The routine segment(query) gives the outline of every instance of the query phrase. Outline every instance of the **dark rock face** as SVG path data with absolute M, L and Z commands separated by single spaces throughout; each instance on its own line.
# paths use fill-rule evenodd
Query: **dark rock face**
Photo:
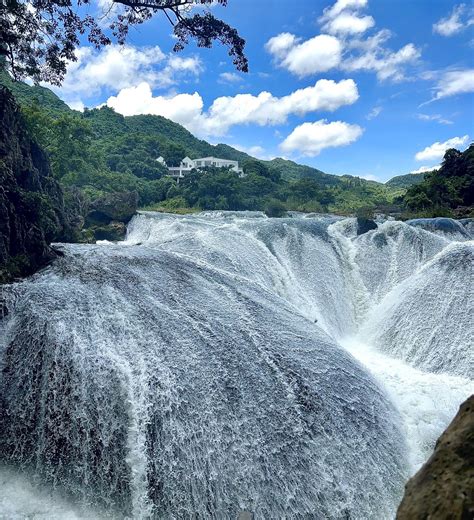
M 371 230 L 376 229 L 377 229 L 377 225 L 375 221 L 371 219 L 363 217 L 357 217 L 357 235 L 360 235 L 366 233 Z
M 86 226 L 101 225 L 107 225 L 114 221 L 126 223 L 135 215 L 138 205 L 138 193 L 134 192 L 116 192 L 107 194 L 100 198 L 93 201 L 90 206 L 86 221 Z
M 107 225 L 94 228 L 93 231 L 95 240 L 101 240 L 116 241 L 123 240 L 126 235 L 126 225 L 122 222 L 113 221 Z
M 30 137 L 25 129 L 19 108 L 10 92 L 3 86 L 0 90 L 0 283 L 8 282 L 17 277 L 29 275 L 55 258 L 56 254 L 48 245 L 51 241 L 60 239 L 67 231 L 67 222 L 64 210 L 63 192 L 58 182 L 53 178 L 46 155 Z
M 466 520 L 474 518 L 474 395 L 461 405 L 459 412 L 437 442 L 433 455 L 412 479 L 407 483 L 404 497 L 397 513 L 397 520 Z

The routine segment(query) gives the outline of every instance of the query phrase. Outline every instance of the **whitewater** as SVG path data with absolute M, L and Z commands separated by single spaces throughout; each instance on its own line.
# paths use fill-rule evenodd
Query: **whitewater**
M 356 219 L 312 214 L 272 220 L 257 212 L 210 212 L 184 216 L 142 212 L 129 223 L 125 242 L 100 242 L 94 245 L 58 244 L 63 256 L 35 276 L 1 289 L 6 313 L 0 323 L 0 520 L 202 519 L 273 518 L 300 519 L 393 519 L 407 480 L 430 455 L 436 441 L 464 400 L 474 392 L 473 298 L 474 248 L 472 220 L 424 219 L 407 222 L 379 221 L 376 228 L 358 236 Z

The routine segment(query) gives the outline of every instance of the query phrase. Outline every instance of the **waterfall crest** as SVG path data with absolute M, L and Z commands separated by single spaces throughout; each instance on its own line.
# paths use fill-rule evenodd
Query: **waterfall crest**
M 395 402 L 389 387 L 342 346 L 346 337 L 368 337 L 375 348 L 420 370 L 468 377 L 473 352 L 466 348 L 467 290 L 462 283 L 473 257 L 473 243 L 454 241 L 433 231 L 397 222 L 381 223 L 377 229 L 357 238 L 353 220 L 327 217 L 270 219 L 257 215 L 215 213 L 184 217 L 143 213 L 131 221 L 124 244 L 61 245 L 65 255 L 46 270 L 5 290 L 8 315 L 1 324 L 0 453 L 3 462 L 41 479 L 75 501 L 120 518 L 237 518 L 240 511 L 251 511 L 256 518 L 392 518 L 410 470 L 403 409 Z M 458 319 L 448 316 L 449 326 L 428 336 L 430 320 L 439 322 L 448 306 Z M 434 309 L 437 291 L 441 297 L 449 290 L 446 306 Z

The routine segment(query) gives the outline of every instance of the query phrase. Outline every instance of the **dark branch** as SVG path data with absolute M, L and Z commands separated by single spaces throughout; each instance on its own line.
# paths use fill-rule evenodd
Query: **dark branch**
M 0 0 L 0 67 L 4 62 L 6 67 L 16 79 L 31 77 L 35 82 L 44 81 L 59 85 L 63 80 L 68 62 L 76 60 L 75 51 L 79 45 L 79 35 L 86 34 L 90 43 L 98 48 L 110 44 L 111 40 L 93 16 L 79 16 L 71 7 L 90 4 L 90 0 L 21 0 Z M 212 4 L 214 0 L 112 0 L 116 4 L 121 4 L 123 9 L 109 25 L 109 29 L 120 45 L 125 43 L 130 28 L 145 22 L 158 12 L 163 12 L 174 29 L 174 33 L 178 40 L 173 50 L 180 51 L 189 43 L 190 39 L 194 39 L 199 47 L 210 48 L 215 40 L 228 47 L 228 52 L 238 70 L 248 72 L 248 62 L 244 52 L 245 42 L 231 26 L 209 14 L 191 14 L 191 7 L 197 4 L 203 6 Z M 218 0 L 219 5 L 226 6 L 228 0 Z

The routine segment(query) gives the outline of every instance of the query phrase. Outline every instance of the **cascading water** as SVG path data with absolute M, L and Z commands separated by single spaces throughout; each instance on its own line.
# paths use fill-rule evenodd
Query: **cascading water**
M 131 220 L 126 241 L 120 244 L 62 245 L 65 255 L 37 276 L 3 289 L 8 316 L 0 321 L 0 457 L 5 466 L 0 471 L 8 494 L 0 498 L 0 518 L 134 518 L 237 518 L 241 511 L 253 512 L 254 518 L 392 519 L 408 476 L 421 463 L 463 399 L 474 391 L 470 326 L 473 252 L 467 224 L 436 226 L 431 220 L 416 226 L 390 221 L 357 238 L 353 220 L 327 217 L 268 219 L 259 214 L 214 213 L 182 217 L 144 213 Z

